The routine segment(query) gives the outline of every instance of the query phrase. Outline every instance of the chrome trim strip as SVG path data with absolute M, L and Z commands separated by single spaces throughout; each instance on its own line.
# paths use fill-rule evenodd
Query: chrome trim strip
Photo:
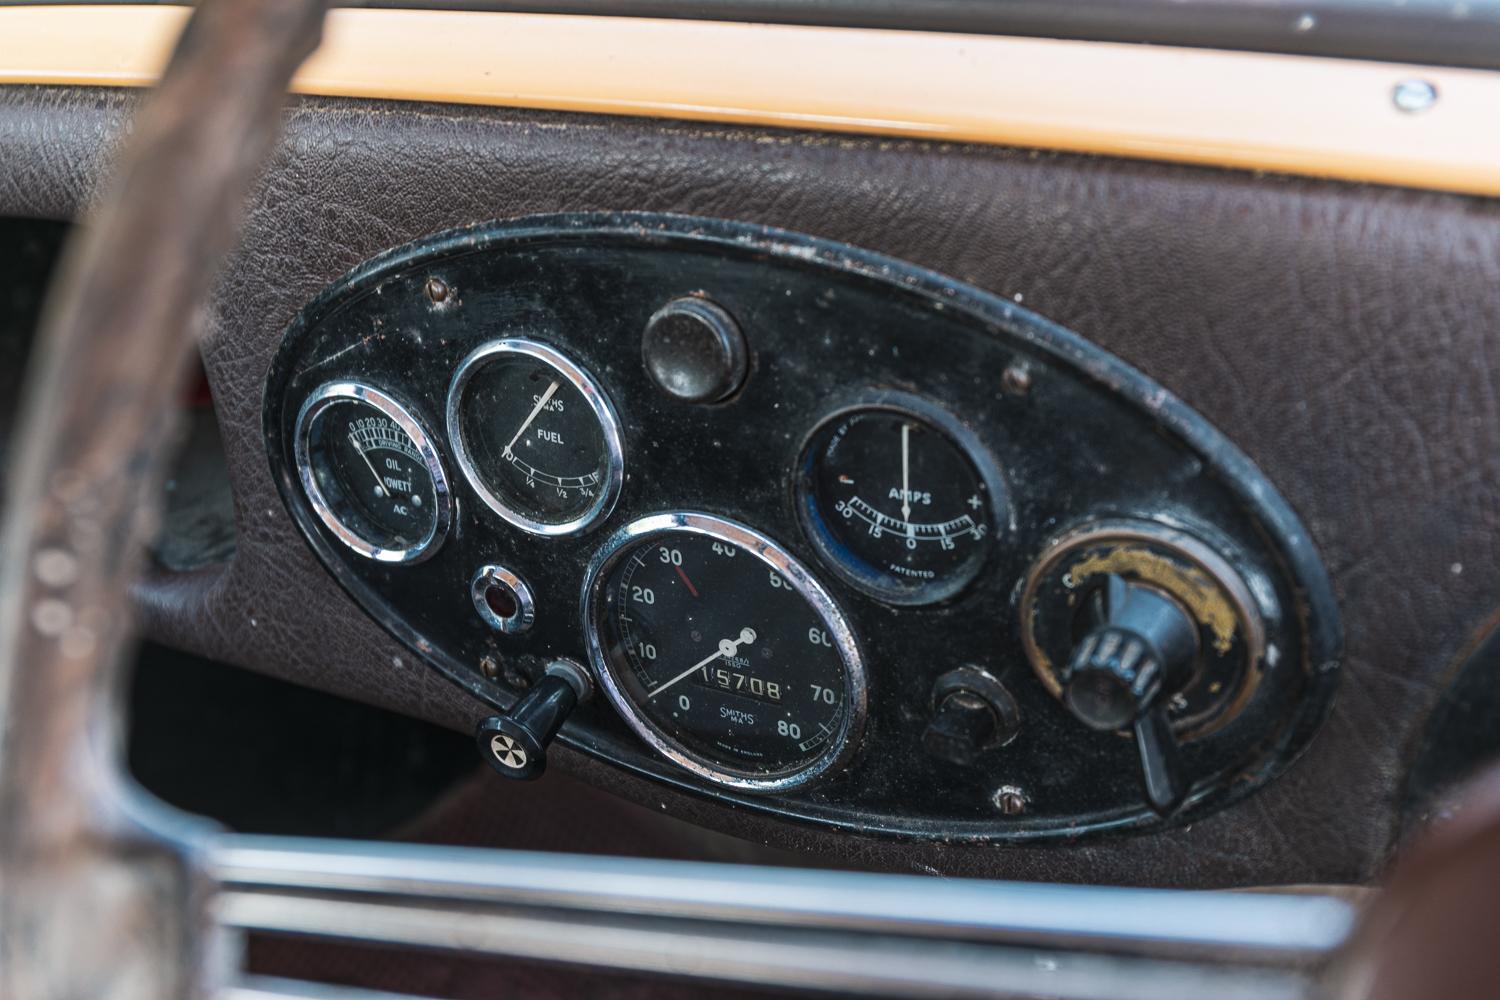
M 838 605 L 812 574 L 775 541 L 748 526 L 713 515 L 687 512 L 669 512 L 639 518 L 616 531 L 592 558 L 586 572 L 582 595 L 583 625 L 590 664 L 605 695 L 638 736 L 659 753 L 695 775 L 719 785 L 755 793 L 782 792 L 807 785 L 836 771 L 855 750 L 867 716 L 868 686 L 862 657 L 853 632 Z M 658 730 L 638 709 L 614 675 L 601 641 L 603 586 L 608 573 L 622 557 L 651 539 L 677 531 L 716 539 L 751 554 L 780 574 L 811 607 L 824 623 L 845 667 L 848 706 L 841 729 L 829 742 L 824 752 L 809 764 L 788 773 L 766 775 L 734 770 L 691 751 Z
M 379 562 L 405 564 L 420 562 L 435 553 L 448 532 L 452 519 L 451 492 L 441 458 L 423 427 L 407 408 L 386 393 L 365 384 L 353 381 L 325 383 L 307 397 L 299 409 L 293 436 L 294 464 L 306 499 L 321 523 L 343 544 L 360 555 Z M 413 440 L 434 483 L 436 516 L 433 532 L 418 545 L 405 549 L 387 549 L 363 539 L 335 515 L 319 488 L 311 468 L 308 441 L 313 419 L 324 410 L 338 402 L 356 402 L 370 405 L 394 421 Z
M 694 921 L 641 919 L 598 921 L 531 913 L 473 912 L 368 902 L 231 894 L 220 904 L 219 915 L 227 922 L 264 931 L 475 954 L 555 961 L 640 974 L 666 975 L 799 991 L 826 991 L 845 996 L 983 1000 L 1044 997 L 1077 1000 L 1313 1000 L 1315 976 L 1296 970 L 1180 962 L 1134 956 L 804 930 L 790 927 L 722 928 Z
M 446 401 L 447 434 L 458 466 L 467 482 L 487 507 L 511 525 L 529 533 L 549 537 L 566 536 L 586 531 L 605 519 L 612 512 L 623 484 L 624 458 L 620 424 L 610 399 L 589 373 L 560 351 L 544 343 L 522 338 L 511 338 L 487 343 L 475 349 L 460 364 L 451 381 Z M 606 453 L 606 464 L 595 501 L 583 514 L 567 522 L 553 523 L 538 521 L 511 507 L 491 490 L 472 462 L 464 442 L 460 423 L 463 393 L 473 375 L 495 357 L 517 353 L 541 361 L 552 368 L 582 396 L 600 426 Z
M 477 906 L 536 907 L 594 917 L 643 916 L 726 923 L 991 942 L 1050 948 L 1082 947 L 1162 957 L 1278 965 L 1317 962 L 1345 942 L 1354 927 L 1355 910 L 1342 900 L 1323 895 L 1151 889 L 1023 883 L 541 853 L 226 834 L 209 845 L 206 864 L 228 893 L 231 922 L 243 927 L 273 929 L 279 920 L 276 909 L 294 895 L 332 900 L 427 904 L 468 914 Z M 263 909 L 251 897 L 276 904 Z
M 275 977 L 247 976 L 217 994 L 217 1000 L 424 1000 L 424 998 L 408 994 L 398 994 Z

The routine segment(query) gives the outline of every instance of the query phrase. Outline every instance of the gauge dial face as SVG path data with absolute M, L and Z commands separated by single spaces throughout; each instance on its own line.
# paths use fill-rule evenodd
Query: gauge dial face
M 615 538 L 593 570 L 588 590 L 591 653 L 606 693 L 640 735 L 668 757 L 712 781 L 749 790 L 782 790 L 804 784 L 829 771 L 851 744 L 865 712 L 864 673 L 851 631 L 828 596 L 786 552 L 749 528 L 704 515 L 663 515 L 633 524 Z
M 959 441 L 930 418 L 907 409 L 881 406 L 862 408 L 838 414 L 814 431 L 805 453 L 799 490 L 802 519 L 821 554 L 845 580 L 873 595 L 896 604 L 921 604 L 947 599 L 971 582 L 983 565 L 996 528 L 994 487 Z
M 585 530 L 609 514 L 624 476 L 618 422 L 606 397 L 589 375 L 554 348 L 535 342 L 509 339 L 479 348 L 461 365 L 448 395 L 449 432 L 461 467 L 473 487 L 489 507 L 513 525 L 537 534 L 560 535 Z
M 318 389 L 302 407 L 296 430 L 297 465 L 304 490 L 319 519 L 344 543 L 368 558 L 389 562 L 413 562 L 432 552 L 448 526 L 449 490 L 442 466 L 425 432 L 410 413 L 383 392 L 355 383 L 334 383 Z

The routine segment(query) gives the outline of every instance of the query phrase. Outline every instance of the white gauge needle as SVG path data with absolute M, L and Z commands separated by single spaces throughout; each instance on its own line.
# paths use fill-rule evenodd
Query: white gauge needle
M 910 522 L 911 509 L 909 482 L 909 435 L 911 424 L 903 423 L 901 431 L 902 471 L 902 515 L 907 524 L 909 536 L 914 530 Z
M 647 697 L 651 699 L 701 669 L 721 656 L 729 657 L 735 655 L 740 645 L 753 643 L 756 637 L 754 630 L 749 628 L 743 628 L 740 633 L 738 640 L 725 639 L 720 641 L 715 652 L 673 678 L 650 691 Z
M 540 398 L 529 414 L 502 451 L 502 456 L 508 456 L 512 454 L 512 447 L 533 422 L 559 387 L 559 382 L 553 380 L 548 388 Z
M 358 439 L 350 432 L 349 439 L 371 472 L 376 484 L 376 496 L 383 496 L 387 494 L 382 478 L 369 459 L 367 453 L 360 445 Z

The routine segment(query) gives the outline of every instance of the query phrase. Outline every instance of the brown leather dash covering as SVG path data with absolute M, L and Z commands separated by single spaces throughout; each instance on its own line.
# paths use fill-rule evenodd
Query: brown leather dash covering
M 1306 521 L 1335 580 L 1347 635 L 1346 671 L 1333 715 L 1304 759 L 1268 790 L 1201 823 L 1165 834 L 1040 850 L 888 844 L 785 828 L 679 795 L 571 754 L 558 754 L 584 778 L 701 824 L 838 857 L 851 864 L 1000 877 L 1200 885 L 1368 879 L 1391 850 L 1405 756 L 1456 656 L 1496 606 L 1500 581 L 1500 204 L 1456 196 L 1025 151 L 486 109 L 316 99 L 294 105 L 281 147 L 249 211 L 247 236 L 216 296 L 205 351 L 237 498 L 239 551 L 227 568 L 148 579 L 139 590 L 145 632 L 170 644 L 466 729 L 481 712 L 358 611 L 301 542 L 271 483 L 261 435 L 262 381 L 281 332 L 299 308 L 329 282 L 376 252 L 451 226 L 533 213 L 584 210 L 670 210 L 781 226 L 895 255 L 1012 297 L 1127 359 L 1202 411 L 1256 460 Z M 0 86 L 0 214 L 69 219 L 85 204 L 139 97 L 123 92 Z

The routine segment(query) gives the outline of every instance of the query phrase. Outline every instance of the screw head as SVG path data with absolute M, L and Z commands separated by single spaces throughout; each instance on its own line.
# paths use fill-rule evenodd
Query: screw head
M 497 680 L 501 675 L 501 668 L 497 659 L 491 655 L 486 655 L 481 658 L 480 663 L 481 670 L 488 679 L 493 680 Z
M 1032 385 L 1032 375 L 1026 366 L 1019 363 L 1008 365 L 1002 375 L 1002 387 L 1004 392 L 1012 395 L 1023 396 L 1028 393 Z
M 995 808 L 1005 816 L 1015 816 L 1023 814 L 1027 808 L 1029 800 L 1024 790 L 1017 786 L 1009 785 L 1004 785 L 997 788 L 992 797 L 992 802 Z
M 428 298 L 435 304 L 441 304 L 447 301 L 451 293 L 450 287 L 441 279 L 434 276 L 427 279 L 425 286 L 425 292 Z
M 1419 79 L 1408 79 L 1397 83 L 1392 92 L 1392 99 L 1395 106 L 1400 111 L 1411 114 L 1419 113 L 1430 109 L 1438 100 L 1438 91 L 1432 83 Z

